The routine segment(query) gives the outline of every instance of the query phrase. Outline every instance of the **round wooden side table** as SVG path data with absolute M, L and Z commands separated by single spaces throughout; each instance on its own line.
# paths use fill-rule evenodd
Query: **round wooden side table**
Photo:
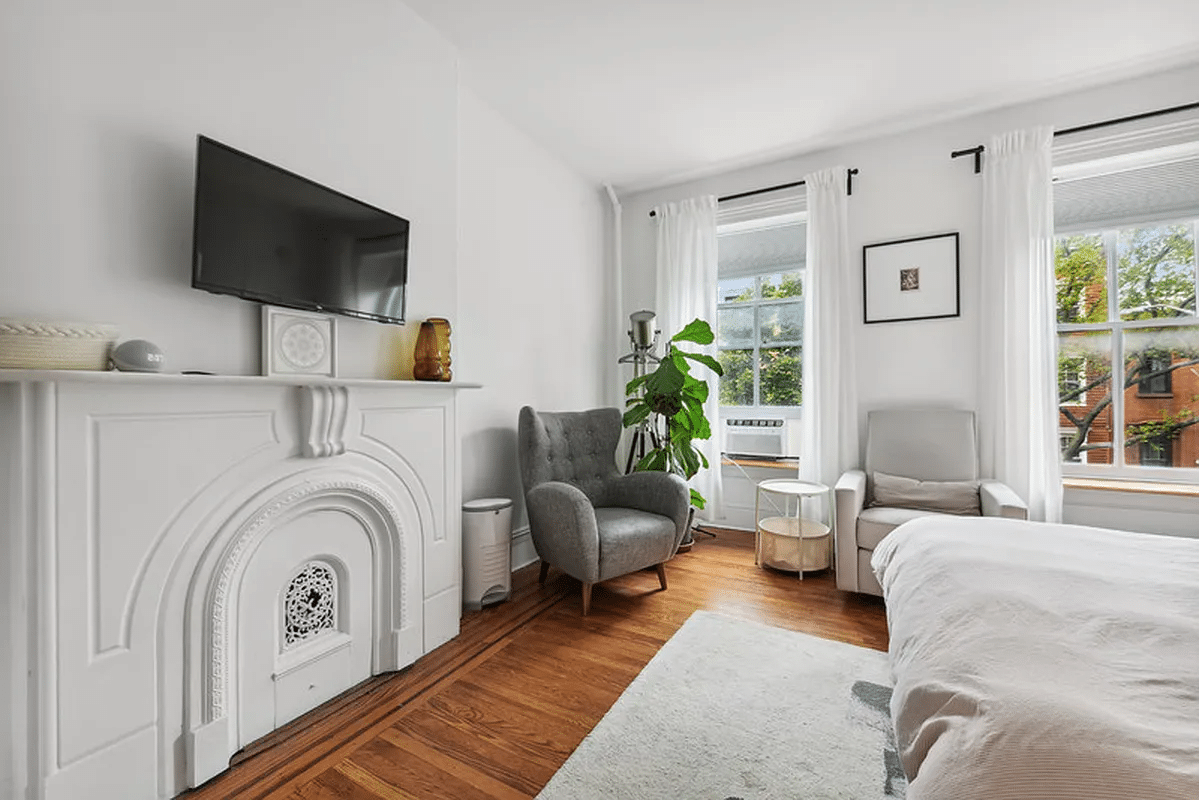
M 830 487 L 817 483 L 788 479 L 778 479 L 759 482 L 755 502 L 755 564 L 795 572 L 802 581 L 804 572 L 828 569 L 832 563 L 831 531 L 833 527 L 834 497 Z M 827 502 L 828 524 L 817 518 L 818 502 L 823 497 Z

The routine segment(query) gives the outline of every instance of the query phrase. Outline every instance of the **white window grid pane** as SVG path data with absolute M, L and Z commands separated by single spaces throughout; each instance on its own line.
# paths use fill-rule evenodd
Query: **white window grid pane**
M 756 328 L 759 346 L 766 346 L 775 347 L 791 345 L 798 346 L 802 343 L 802 330 L 804 307 L 801 299 L 794 300 L 761 302 L 758 306 L 758 324 Z M 790 316 L 795 316 L 794 324 L 789 332 L 790 336 L 779 335 L 775 337 L 766 333 L 762 328 L 770 321 L 775 321 L 784 325 L 791 320 L 786 319 Z
M 1104 260 L 1104 281 L 1103 288 L 1107 287 L 1107 251 L 1105 247 L 1105 242 L 1102 232 L 1071 232 L 1073 233 L 1059 235 L 1056 239 L 1094 239 L 1098 241 L 1099 248 L 1103 250 Z M 1077 311 L 1080 319 L 1088 307 L 1087 302 L 1089 298 L 1089 294 L 1085 289 L 1079 294 Z M 1107 295 L 1108 304 L 1103 308 L 1104 318 L 1099 322 L 1106 322 L 1110 316 L 1107 305 L 1110 304 L 1110 291 Z M 1058 325 L 1071 324 L 1059 322 Z M 1055 242 L 1055 258 L 1057 248 Z M 1057 283 L 1055 273 L 1055 284 Z
M 1169 228 L 1179 226 L 1189 227 L 1192 247 L 1192 258 L 1189 267 L 1189 297 L 1180 298 L 1180 304 L 1190 303 L 1191 308 L 1168 306 L 1178 314 L 1173 319 L 1196 317 L 1196 267 L 1194 255 L 1195 246 L 1195 228 L 1194 223 L 1163 222 L 1124 226 L 1118 229 L 1105 232 L 1105 239 L 1114 251 L 1115 273 L 1118 279 L 1120 258 L 1123 254 L 1122 241 L 1135 231 Z M 1115 284 L 1109 284 L 1116 287 L 1115 292 L 1109 292 L 1109 300 L 1115 296 L 1117 306 L 1123 305 L 1123 299 L 1118 297 L 1120 288 Z M 1141 310 L 1134 308 L 1118 310 L 1118 315 L 1112 319 L 1120 319 L 1126 311 Z M 1179 276 L 1186 280 L 1186 270 L 1182 269 Z M 1164 277 L 1159 274 L 1155 276 L 1159 281 Z M 1130 323 L 1138 320 L 1123 320 Z
M 718 316 L 717 325 L 718 345 L 719 349 L 741 349 L 752 348 L 756 339 L 757 321 L 756 305 L 752 304 L 737 303 L 730 305 L 720 305 L 717 312 Z M 743 331 L 745 335 L 738 335 Z
M 724 278 L 718 280 L 718 304 L 751 302 L 756 299 L 758 294 L 755 276 Z M 751 289 L 751 297 L 747 300 L 733 300 L 744 293 L 744 289 Z

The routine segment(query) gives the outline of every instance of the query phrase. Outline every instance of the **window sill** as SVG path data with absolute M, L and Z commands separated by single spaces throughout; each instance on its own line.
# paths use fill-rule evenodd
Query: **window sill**
M 1065 477 L 1063 481 L 1063 487 L 1069 489 L 1096 490 L 1155 495 L 1195 497 L 1199 497 L 1199 484 L 1159 482 L 1152 481 Z
M 722 457 L 722 465 L 736 465 L 742 467 L 748 467 L 763 468 L 785 470 L 793 472 L 797 469 L 798 463 L 798 458 L 766 459 L 756 459 L 744 457 L 738 457 L 734 458 L 726 457 Z

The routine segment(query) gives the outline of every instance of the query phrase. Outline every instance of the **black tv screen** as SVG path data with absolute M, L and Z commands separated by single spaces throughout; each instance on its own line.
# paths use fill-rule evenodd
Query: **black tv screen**
M 285 307 L 336 313 L 390 323 L 403 323 L 405 310 L 409 221 L 205 137 L 199 136 L 197 149 L 192 283 L 195 288 Z

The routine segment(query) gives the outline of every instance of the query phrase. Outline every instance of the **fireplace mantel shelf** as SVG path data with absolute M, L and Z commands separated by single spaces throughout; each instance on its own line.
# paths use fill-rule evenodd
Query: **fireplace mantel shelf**
M 352 386 L 379 388 L 394 388 L 406 390 L 469 389 L 481 388 L 483 384 L 458 381 L 441 382 L 394 379 L 346 378 L 331 378 L 323 376 L 293 375 L 262 376 L 256 375 L 202 375 L 175 373 L 145 373 L 116 371 L 27 369 L 0 369 L 0 383 L 69 382 L 139 384 L 155 384 L 176 383 L 194 385 L 277 385 L 290 386 L 323 385 Z

